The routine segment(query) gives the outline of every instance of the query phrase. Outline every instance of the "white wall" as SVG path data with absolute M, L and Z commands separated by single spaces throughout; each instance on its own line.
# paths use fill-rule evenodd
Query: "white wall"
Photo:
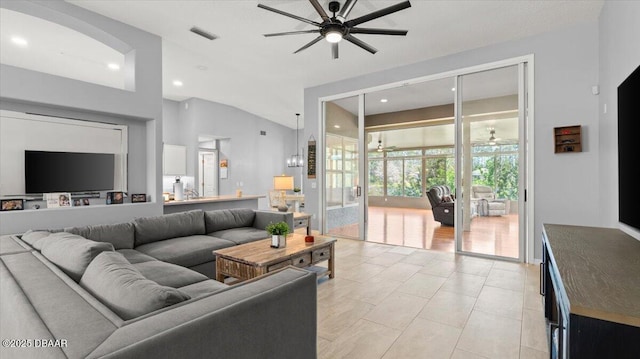
M 1 1 L 0 6 L 5 7 L 73 28 L 123 51 L 131 50 L 135 55 L 135 64 L 127 63 L 131 68 L 122 69 L 132 74 L 126 87 L 131 90 L 121 90 L 0 64 L 0 109 L 30 112 L 61 117 L 70 117 L 93 121 L 110 122 L 102 120 L 109 118 L 122 123 L 135 120 L 136 133 L 143 138 L 129 150 L 129 190 L 148 194 L 153 201 L 161 197 L 162 93 L 162 62 L 161 41 L 159 37 L 78 7 L 60 0 L 42 1 Z M 83 224 L 110 223 L 143 215 L 156 215 L 162 213 L 162 201 L 138 206 L 122 206 L 114 207 L 97 206 L 87 210 L 81 208 L 69 209 L 28 211 L 0 213 L 0 234 L 21 232 L 30 228 L 58 228 L 79 223 Z M 141 180 L 143 184 L 141 188 L 131 186 Z M 130 132 L 130 141 L 135 139 Z
M 320 119 L 318 98 L 448 71 L 530 54 L 535 55 L 535 233 L 535 257 L 540 259 L 541 251 L 540 239 L 542 223 L 563 223 L 581 225 L 596 225 L 600 223 L 599 210 L 595 204 L 598 191 L 599 171 L 598 118 L 597 114 L 598 98 L 591 94 L 591 87 L 598 83 L 598 23 L 592 22 L 515 41 L 507 42 L 342 81 L 305 89 L 305 138 L 312 134 L 319 140 Z M 552 127 L 579 124 L 583 126 L 584 153 L 554 155 Z M 306 181 L 306 212 L 319 213 L 319 188 L 311 189 L 310 181 Z M 316 229 L 319 225 L 315 219 L 313 225 Z
M 298 183 L 300 178 L 292 169 L 286 168 L 286 157 L 295 153 L 295 130 L 278 124 L 234 107 L 200 99 L 193 98 L 179 103 L 167 100 L 164 101 L 163 110 L 165 116 L 163 124 L 165 143 L 187 146 L 187 177 L 197 177 L 198 135 L 208 135 L 221 138 L 219 150 L 220 159 L 228 159 L 228 179 L 219 179 L 219 194 L 224 195 L 235 194 L 238 182 L 242 182 L 243 193 L 254 195 L 267 195 L 268 191 L 273 188 L 273 176 L 284 173 L 294 175 Z M 268 209 L 268 198 L 259 200 L 259 208 Z M 260 135 L 260 131 L 266 131 L 266 136 Z
M 599 56 L 600 60 L 599 73 L 600 78 L 599 113 L 600 169 L 599 176 L 600 191 L 598 191 L 599 205 L 599 216 L 604 226 L 614 227 L 618 226 L 640 240 L 640 232 L 618 222 L 618 197 L 617 114 L 617 88 L 628 75 L 640 65 L 640 3 L 628 1 L 616 1 L 606 2 L 600 15 L 599 20 L 600 29 L 599 36 L 600 43 Z M 608 107 L 605 114 L 604 106 Z

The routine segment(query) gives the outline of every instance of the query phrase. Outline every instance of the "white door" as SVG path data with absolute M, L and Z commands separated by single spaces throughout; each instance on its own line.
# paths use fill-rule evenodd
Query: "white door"
M 218 196 L 217 181 L 218 183 L 217 166 L 217 152 L 199 152 L 200 177 L 199 181 L 200 183 L 199 187 L 200 195 L 204 197 Z

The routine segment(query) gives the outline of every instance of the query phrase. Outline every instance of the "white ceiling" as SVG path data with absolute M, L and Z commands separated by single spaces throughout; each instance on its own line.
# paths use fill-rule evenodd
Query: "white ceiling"
M 366 27 L 374 27 L 409 30 L 407 37 L 364 35 L 357 36 L 378 49 L 374 56 L 349 43 L 340 43 L 340 59 L 332 60 L 329 44 L 323 41 L 298 54 L 291 53 L 314 38 L 315 34 L 296 35 L 265 39 L 261 34 L 307 29 L 311 26 L 256 7 L 260 3 L 316 21 L 318 17 L 309 2 L 284 0 L 250 1 L 210 0 L 206 1 L 142 0 L 67 0 L 74 4 L 161 36 L 163 40 L 163 92 L 166 99 L 181 100 L 196 97 L 233 106 L 295 129 L 295 113 L 303 113 L 303 92 L 305 88 L 425 60 L 556 29 L 580 22 L 596 21 L 604 1 L 538 1 L 532 0 L 510 1 L 440 1 L 412 0 L 412 8 L 366 23 Z M 351 13 L 352 18 L 395 4 L 401 1 L 359 0 Z M 215 41 L 209 41 L 188 31 L 194 25 L 219 36 Z M 182 88 L 173 87 L 172 82 L 178 78 L 185 84 Z M 326 10 L 329 1 L 319 0 Z

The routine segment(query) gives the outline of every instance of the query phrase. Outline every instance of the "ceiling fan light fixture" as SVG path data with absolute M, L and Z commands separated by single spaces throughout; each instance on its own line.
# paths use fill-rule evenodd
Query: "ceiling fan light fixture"
M 341 41 L 343 37 L 342 33 L 340 31 L 334 30 L 330 30 L 332 31 L 327 32 L 325 36 L 325 39 L 330 43 L 337 43 Z

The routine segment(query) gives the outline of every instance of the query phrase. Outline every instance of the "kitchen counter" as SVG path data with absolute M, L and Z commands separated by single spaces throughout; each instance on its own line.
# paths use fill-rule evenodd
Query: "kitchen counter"
M 205 197 L 175 201 L 175 200 L 164 202 L 164 214 L 188 211 L 197 209 L 208 210 L 242 208 L 258 209 L 258 199 L 267 197 L 264 195 L 245 195 L 238 197 L 235 195 L 219 195 L 221 196 Z

